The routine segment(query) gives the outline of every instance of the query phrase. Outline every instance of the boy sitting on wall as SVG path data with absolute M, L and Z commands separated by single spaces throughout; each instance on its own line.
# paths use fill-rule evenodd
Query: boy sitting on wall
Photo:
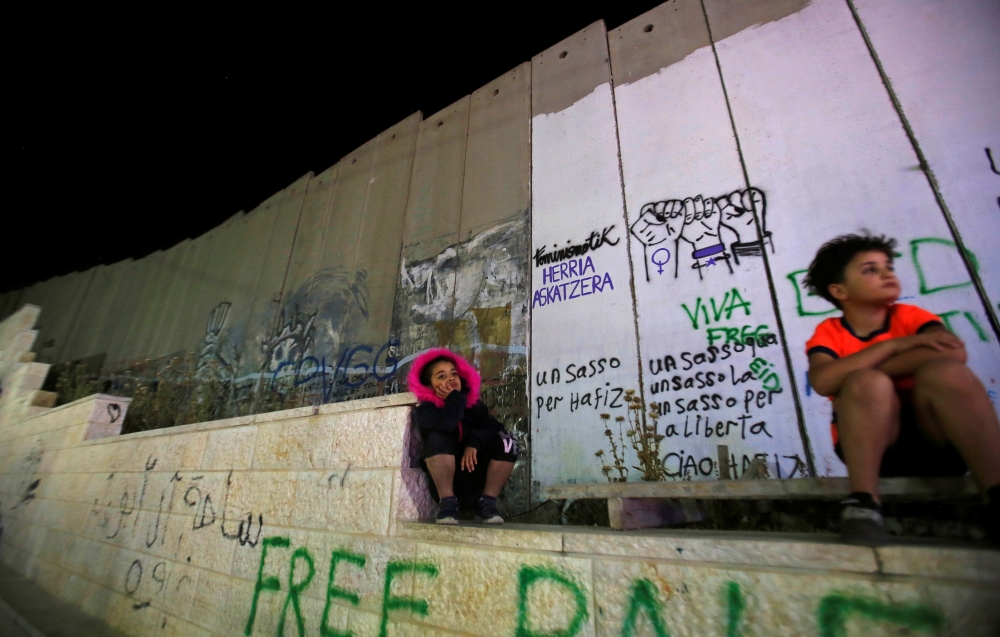
M 893 267 L 894 239 L 847 234 L 822 245 L 808 271 L 805 286 L 843 311 L 843 316 L 824 320 L 806 345 L 810 382 L 815 391 L 832 399 L 834 411 L 831 429 L 836 453 L 847 466 L 852 493 L 843 504 L 841 536 L 849 544 L 876 545 L 887 542 L 877 487 L 879 476 L 958 476 L 970 470 L 987 499 L 987 529 L 993 542 L 1000 540 L 1000 423 L 983 385 L 966 365 L 966 353 L 963 342 L 946 329 L 938 317 L 916 306 L 896 303 L 902 289 Z

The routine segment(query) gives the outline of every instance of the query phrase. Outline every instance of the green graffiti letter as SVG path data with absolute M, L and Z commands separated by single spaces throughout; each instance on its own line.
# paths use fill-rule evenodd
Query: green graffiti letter
M 743 633 L 739 629 L 742 616 L 745 606 L 745 601 L 738 583 L 729 581 L 724 589 L 725 600 L 728 608 L 728 615 L 726 637 L 738 637 Z
M 323 613 L 320 628 L 320 637 L 354 637 L 352 632 L 333 629 L 328 626 L 329 613 L 333 599 L 345 600 L 354 606 L 358 605 L 360 600 L 358 595 L 334 585 L 335 575 L 337 564 L 342 561 L 346 561 L 360 568 L 364 568 L 366 564 L 366 556 L 349 552 L 345 548 L 332 551 L 325 607 Z
M 658 592 L 653 583 L 646 579 L 638 579 L 634 581 L 630 594 L 628 609 L 621 633 L 621 637 L 632 637 L 640 611 L 644 611 L 653 626 L 654 632 L 657 637 L 669 637 L 669 633 L 666 628 L 662 617 L 663 605 L 659 599 Z
M 289 590 L 279 618 L 277 637 L 284 637 L 284 630 L 287 611 L 291 603 L 295 614 L 298 637 L 305 637 L 305 628 L 300 606 L 299 596 L 309 585 L 315 573 L 314 562 L 306 547 L 300 547 L 293 552 L 290 563 L 289 580 Z M 296 585 L 295 581 L 295 567 L 298 559 L 304 560 L 309 570 L 305 578 Z
M 929 287 L 926 278 L 925 273 L 919 258 L 919 252 L 920 246 L 924 244 L 933 245 L 941 245 L 957 250 L 957 246 L 953 241 L 937 238 L 923 238 L 910 241 L 911 249 L 911 255 L 918 277 L 921 296 L 931 294 L 939 291 L 972 285 L 972 280 L 968 281 L 943 285 L 935 287 Z M 979 269 L 978 260 L 971 251 L 966 250 L 966 254 L 974 270 L 978 273 Z
M 699 328 L 698 319 L 698 315 L 699 311 L 705 310 L 706 314 L 706 321 L 707 319 L 707 309 L 703 308 L 701 298 L 698 296 L 693 314 L 686 304 L 681 304 L 688 317 L 692 323 L 693 329 L 697 330 Z
M 572 637 L 578 634 L 583 624 L 589 617 L 586 598 L 579 585 L 571 578 L 554 569 L 544 566 L 523 566 L 519 573 L 518 621 L 516 633 L 516 637 Z M 547 580 L 562 586 L 572 594 L 576 605 L 576 611 L 567 629 L 551 633 L 539 633 L 531 630 L 528 608 L 528 601 L 530 589 L 534 584 L 543 580 Z
M 431 563 L 407 561 L 388 562 L 386 569 L 384 585 L 382 619 L 380 628 L 379 637 L 387 637 L 388 613 L 392 610 L 406 610 L 425 617 L 428 613 L 428 604 L 426 600 L 403 596 L 392 596 L 391 591 L 391 585 L 394 578 L 407 572 L 420 573 L 435 578 L 438 574 L 438 568 Z
M 834 307 L 820 312 L 808 311 L 803 307 L 803 292 L 805 292 L 805 296 L 817 296 L 807 290 L 803 290 L 800 286 L 799 281 L 799 276 L 807 272 L 806 270 L 797 270 L 786 275 L 795 290 L 797 302 L 797 312 L 800 317 L 809 316 L 819 316 L 832 313 L 838 310 Z
M 737 288 L 733 287 L 728 306 L 726 309 L 726 319 L 731 320 L 733 311 L 738 308 L 743 308 L 746 317 L 751 315 L 750 302 L 744 300 L 739 293 Z M 722 304 L 725 305 L 725 300 Z
M 888 604 L 874 599 L 836 592 L 827 595 L 821 600 L 817 612 L 817 616 L 821 637 L 847 637 L 846 621 L 849 616 L 856 614 L 874 621 L 885 622 L 907 627 L 911 629 L 927 633 L 937 632 L 944 624 L 944 617 L 939 611 L 921 604 Z
M 261 556 L 250 613 L 244 632 L 245 635 L 249 637 L 252 633 L 255 620 L 259 596 L 263 590 L 271 590 L 275 591 L 280 590 L 280 583 L 277 577 L 272 576 L 265 579 L 263 575 L 267 553 L 270 546 L 281 548 L 285 548 L 289 547 L 290 541 L 288 537 L 271 536 L 263 539 Z

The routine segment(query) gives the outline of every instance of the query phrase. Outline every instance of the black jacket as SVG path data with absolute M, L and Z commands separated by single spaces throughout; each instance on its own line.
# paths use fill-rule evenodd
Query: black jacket
M 452 391 L 445 400 L 444 408 L 439 408 L 429 402 L 421 402 L 415 409 L 415 420 L 422 433 L 433 431 L 458 435 L 465 446 L 481 451 L 493 435 L 504 430 L 503 425 L 491 415 L 485 404 L 480 399 L 470 407 L 466 407 L 467 395 L 459 391 Z

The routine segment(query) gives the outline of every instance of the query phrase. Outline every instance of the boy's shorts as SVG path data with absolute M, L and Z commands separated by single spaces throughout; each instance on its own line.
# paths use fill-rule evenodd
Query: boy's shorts
M 925 438 L 917 423 L 916 409 L 910 392 L 897 390 L 900 403 L 900 424 L 899 435 L 896 441 L 885 450 L 879 473 L 880 477 L 939 477 L 964 475 L 968 470 L 965 461 L 951 443 L 943 447 L 937 446 Z M 844 457 L 839 440 L 835 446 L 836 455 L 843 461 Z M 833 413 L 833 424 L 837 422 L 836 412 Z
M 454 455 L 456 459 L 456 467 L 453 485 L 453 490 L 458 498 L 461 509 L 473 509 L 482 494 L 485 487 L 488 466 L 491 460 L 510 462 L 516 462 L 519 448 L 517 439 L 507 431 L 501 430 L 495 434 L 477 454 L 477 461 L 473 473 L 461 469 L 461 460 L 466 446 L 459 441 L 457 433 L 451 434 L 435 431 L 422 432 L 424 458 L 444 454 Z M 431 494 L 435 501 L 440 500 L 432 478 L 429 482 Z M 427 472 L 426 461 L 421 461 L 422 468 Z

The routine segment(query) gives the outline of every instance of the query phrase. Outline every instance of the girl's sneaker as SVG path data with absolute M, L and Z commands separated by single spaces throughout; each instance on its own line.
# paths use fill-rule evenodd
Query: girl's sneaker
M 436 524 L 449 525 L 457 525 L 459 522 L 458 518 L 459 510 L 459 502 L 457 497 L 452 496 L 440 499 L 440 506 L 436 520 Z
M 496 498 L 488 496 L 482 496 L 477 503 L 477 516 L 485 524 L 497 525 L 505 523 L 503 519 L 497 512 L 497 503 Z

